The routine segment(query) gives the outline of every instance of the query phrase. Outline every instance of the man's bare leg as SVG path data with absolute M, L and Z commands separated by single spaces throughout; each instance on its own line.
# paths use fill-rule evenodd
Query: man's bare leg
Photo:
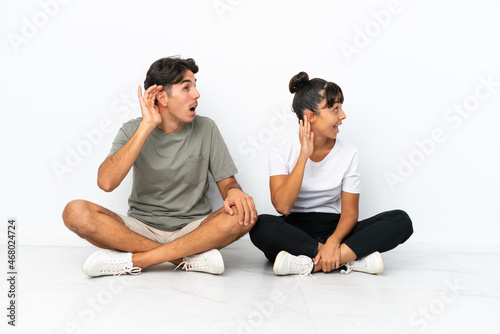
M 130 252 L 144 252 L 161 246 L 161 244 L 136 233 L 126 227 L 122 219 L 115 213 L 96 204 L 82 200 L 76 200 L 67 204 L 63 212 L 63 219 L 66 226 L 72 231 L 92 244 L 100 248 Z
M 152 265 L 167 262 L 179 264 L 184 256 L 196 254 L 215 248 L 223 248 L 248 232 L 254 225 L 243 226 L 239 225 L 237 210 L 233 207 L 234 215 L 230 216 L 221 209 L 211 215 L 204 220 L 199 228 L 185 236 L 165 245 L 156 242 L 134 232 L 126 227 L 122 219 L 115 213 L 96 204 L 82 200 L 76 200 L 69 203 L 64 210 L 63 219 L 67 227 L 81 237 L 98 247 L 106 249 L 135 253 L 133 259 L 134 266 L 138 266 L 143 269 Z M 158 248 L 162 249 L 155 252 L 147 252 Z
M 134 253 L 132 259 L 133 265 L 144 269 L 150 266 L 165 262 L 173 262 L 186 256 L 196 254 L 216 248 L 222 248 L 228 245 L 248 232 L 253 226 L 253 224 L 246 225 L 240 225 L 238 221 L 238 213 L 236 207 L 233 206 L 234 215 L 229 215 L 222 208 L 208 217 L 203 221 L 199 228 L 180 238 L 168 243 L 147 251 Z

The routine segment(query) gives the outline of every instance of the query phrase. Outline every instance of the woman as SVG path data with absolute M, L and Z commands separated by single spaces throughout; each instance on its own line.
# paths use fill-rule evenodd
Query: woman
M 347 267 L 346 274 L 353 270 L 375 274 L 382 272 L 384 267 L 381 252 L 389 251 L 405 241 L 413 234 L 412 222 L 407 214 L 400 210 L 388 211 L 358 222 L 358 210 L 360 187 L 360 175 L 358 171 L 357 150 L 337 139 L 339 128 L 346 116 L 342 108 L 344 97 L 341 88 L 334 83 L 317 78 L 310 80 L 306 72 L 300 72 L 291 79 L 289 87 L 291 93 L 295 94 L 292 107 L 299 120 L 300 127 L 298 139 L 276 142 L 271 150 L 269 163 L 271 200 L 275 208 L 283 216 L 260 215 L 257 224 L 250 232 L 251 241 L 263 252 L 269 261 L 274 261 L 273 271 L 278 275 L 300 274 L 304 275 L 318 271 L 329 272 L 342 266 Z

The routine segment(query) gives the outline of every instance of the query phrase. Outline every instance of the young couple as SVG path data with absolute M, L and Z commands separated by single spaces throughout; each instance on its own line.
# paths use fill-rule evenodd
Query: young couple
M 156 60 L 148 70 L 144 84 L 145 92 L 138 88 L 142 117 L 123 124 L 112 145 L 111 151 L 98 170 L 98 186 L 109 193 L 119 186 L 132 167 L 133 181 L 127 217 L 90 202 L 78 199 L 68 203 L 63 212 L 64 223 L 72 231 L 101 249 L 90 255 L 83 265 L 83 272 L 90 276 L 137 274 L 148 267 L 165 262 L 171 262 L 185 270 L 221 274 L 224 270 L 223 258 L 218 250 L 226 246 L 250 231 L 251 240 L 273 264 L 276 275 L 303 274 L 319 271 L 328 272 L 343 266 L 349 271 L 354 270 L 376 274 L 383 270 L 383 261 L 379 252 L 387 251 L 406 241 L 413 232 L 411 220 L 405 212 L 399 210 L 382 213 L 366 220 L 358 221 L 359 179 L 357 151 L 337 139 L 339 128 L 346 116 L 342 109 L 343 94 L 339 86 L 321 79 L 310 79 L 303 71 L 290 80 L 290 92 L 294 93 L 293 108 L 300 122 L 299 137 L 275 143 L 269 161 L 272 204 L 282 216 L 258 215 L 252 197 L 243 192 L 234 176 L 237 170 L 215 122 L 206 117 L 195 115 L 200 95 L 196 87 L 197 66 L 194 60 L 169 57 Z M 208 171 L 212 176 L 224 201 L 221 209 L 213 213 L 207 193 L 209 185 Z

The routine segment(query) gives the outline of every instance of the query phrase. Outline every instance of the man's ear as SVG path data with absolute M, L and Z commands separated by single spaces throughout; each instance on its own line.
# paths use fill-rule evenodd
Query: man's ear
M 315 113 L 309 110 L 306 110 L 305 114 L 305 118 L 312 124 L 314 124 L 316 120 L 317 116 Z
M 167 92 L 163 91 L 157 92 L 155 97 L 158 104 L 164 107 L 166 107 L 168 104 L 168 96 Z

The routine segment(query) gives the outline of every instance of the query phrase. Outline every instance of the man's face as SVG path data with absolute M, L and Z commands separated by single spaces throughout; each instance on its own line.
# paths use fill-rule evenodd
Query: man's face
M 166 110 L 170 117 L 182 123 L 189 123 L 193 121 L 198 104 L 197 99 L 201 96 L 196 88 L 196 80 L 194 75 L 191 70 L 186 70 L 183 78 L 180 83 L 172 85 L 170 89 L 170 93 L 168 96 L 168 102 Z

